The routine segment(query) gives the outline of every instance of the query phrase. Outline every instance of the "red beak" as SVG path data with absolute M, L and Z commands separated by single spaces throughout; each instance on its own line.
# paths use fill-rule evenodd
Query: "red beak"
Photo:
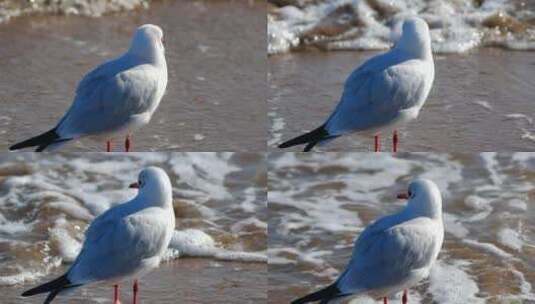
M 139 185 L 138 182 L 135 182 L 131 184 L 130 183 L 129 188 L 132 188 L 139 189 Z
M 408 200 L 409 198 L 409 197 L 408 193 L 401 193 L 397 195 L 398 200 L 399 199 L 403 199 Z

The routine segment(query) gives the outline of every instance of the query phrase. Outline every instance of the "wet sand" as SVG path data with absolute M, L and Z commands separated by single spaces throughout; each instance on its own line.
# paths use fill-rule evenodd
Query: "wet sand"
M 140 303 L 263 303 L 267 301 L 267 264 L 256 263 L 223 262 L 197 258 L 182 258 L 171 262 L 163 263 L 158 269 L 147 275 L 140 280 Z M 112 303 L 113 291 L 112 286 L 105 284 L 98 284 L 87 287 L 83 287 L 66 296 L 58 296 L 53 303 L 78 303 L 82 304 L 97 303 Z M 3 296 L 1 303 L 9 304 L 20 303 L 42 303 L 43 297 L 22 298 L 18 296 L 24 290 L 36 286 L 35 282 L 14 287 L 0 287 Z M 129 283 L 121 285 L 120 291 L 122 303 L 131 303 L 131 287 Z M 43 282 L 61 275 L 66 268 L 62 267 L 39 282 Z
M 149 125 L 134 134 L 134 151 L 170 150 L 179 151 L 233 151 L 265 149 L 265 102 L 266 96 L 265 73 L 266 66 L 265 47 L 265 3 L 258 1 L 158 1 L 152 3 L 149 9 L 113 14 L 98 18 L 70 16 L 34 16 L 17 18 L 0 25 L 0 39 L 3 43 L 0 49 L 0 103 L 2 107 L 0 114 L 0 151 L 4 151 L 12 144 L 52 128 L 71 104 L 76 86 L 80 79 L 95 66 L 119 55 L 127 49 L 133 32 L 137 26 L 146 23 L 159 24 L 164 30 L 169 78 L 167 92 Z M 65 147 L 65 151 L 103 151 L 105 146 L 102 142 L 85 141 Z M 115 143 L 115 149 L 123 149 L 122 139 Z
M 436 76 L 432 91 L 417 120 L 408 125 L 402 132 L 400 151 L 450 151 L 454 152 L 485 151 L 532 151 L 535 147 L 535 126 L 533 122 L 533 108 L 535 97 L 535 57 L 532 52 L 514 52 L 488 48 L 479 50 L 474 53 L 461 55 L 435 55 Z M 322 124 L 337 103 L 345 80 L 352 70 L 377 53 L 371 52 L 308 52 L 269 56 L 269 90 L 268 107 L 270 123 L 269 144 L 270 150 L 275 150 L 278 144 Z M 338 139 L 319 149 L 325 151 L 373 151 L 373 140 L 358 135 Z M 382 138 L 383 151 L 391 150 L 391 134 Z M 291 149 L 298 152 L 304 147 Z M 516 114 L 528 115 L 523 117 Z

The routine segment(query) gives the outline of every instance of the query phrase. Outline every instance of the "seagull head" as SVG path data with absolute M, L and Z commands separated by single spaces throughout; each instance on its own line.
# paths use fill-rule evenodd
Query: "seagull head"
M 165 50 L 164 45 L 163 32 L 161 28 L 155 25 L 150 24 L 146 24 L 137 28 L 131 43 L 130 48 L 128 52 L 137 56 L 144 59 L 151 60 L 160 60 L 164 55 Z
M 138 197 L 143 201 L 154 206 L 164 207 L 172 205 L 172 188 L 170 180 L 166 172 L 160 168 L 156 167 L 149 167 L 144 169 L 139 173 L 137 182 L 131 184 L 129 188 L 135 188 L 139 189 Z
M 398 194 L 398 198 L 403 199 L 408 199 L 407 210 L 412 214 L 420 216 L 426 216 L 430 218 L 441 218 L 442 214 L 442 200 L 440 191 L 437 185 L 430 180 L 424 179 L 417 179 L 412 181 L 409 185 L 407 193 Z
M 432 56 L 431 49 L 431 41 L 430 37 L 429 28 L 426 22 L 420 18 L 416 17 L 412 17 L 405 20 L 403 23 L 401 36 L 398 41 L 395 47 L 400 50 L 415 57 L 423 59 Z

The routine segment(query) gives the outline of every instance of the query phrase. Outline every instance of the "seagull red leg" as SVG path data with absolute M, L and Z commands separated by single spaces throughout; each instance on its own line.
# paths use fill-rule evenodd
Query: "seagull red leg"
M 111 152 L 112 148 L 112 143 L 109 139 L 106 143 L 106 152 Z
M 408 299 L 407 290 L 404 290 L 402 298 L 402 304 L 406 304 L 408 303 Z
M 384 297 L 383 300 L 383 304 L 388 304 L 388 302 L 387 297 Z
M 133 289 L 133 304 L 138 304 L 138 281 L 136 280 L 134 280 Z
M 397 149 L 399 140 L 397 130 L 394 130 L 393 133 L 393 152 L 397 152 Z
M 375 135 L 374 138 L 375 145 L 374 150 L 374 152 L 380 152 L 380 140 L 379 135 Z
M 130 134 L 128 134 L 125 141 L 125 150 L 126 152 L 130 152 L 131 146 Z
M 114 285 L 114 297 L 113 304 L 120 304 L 119 295 L 119 285 Z

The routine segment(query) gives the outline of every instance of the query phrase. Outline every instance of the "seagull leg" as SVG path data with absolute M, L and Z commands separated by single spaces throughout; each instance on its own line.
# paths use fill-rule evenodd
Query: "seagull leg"
M 125 150 L 126 152 L 130 152 L 131 147 L 130 134 L 128 134 L 125 141 Z
M 114 297 L 113 304 L 120 304 L 119 297 L 119 285 L 114 285 Z
M 374 138 L 375 145 L 374 150 L 374 152 L 380 152 L 380 142 L 379 135 L 375 135 Z
M 408 303 L 408 299 L 407 290 L 405 289 L 403 293 L 402 300 L 402 304 L 406 304 Z
M 388 302 L 387 297 L 384 297 L 383 300 L 383 304 L 388 304 Z
M 109 139 L 106 143 L 106 152 L 111 152 L 112 148 L 112 143 Z
M 136 280 L 134 280 L 133 289 L 133 304 L 137 304 L 138 302 L 138 281 Z
M 397 130 L 394 130 L 393 135 L 393 152 L 397 152 L 398 140 L 398 135 Z

